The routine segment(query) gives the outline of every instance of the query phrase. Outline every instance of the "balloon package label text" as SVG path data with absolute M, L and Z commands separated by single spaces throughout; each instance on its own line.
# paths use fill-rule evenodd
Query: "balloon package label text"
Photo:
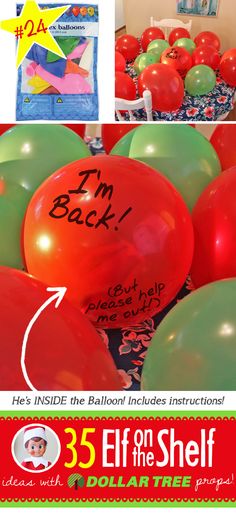
M 138 413 L 98 412 L 85 412 L 69 415 L 65 412 L 54 412 L 53 416 L 45 416 L 31 412 L 7 415 L 1 414 L 0 423 L 3 444 L 1 457 L 2 463 L 0 474 L 0 504 L 9 503 L 11 507 L 18 507 L 22 502 L 26 506 L 52 506 L 85 507 L 102 506 L 106 503 L 115 504 L 119 503 L 121 507 L 169 506 L 214 507 L 235 505 L 235 459 L 236 455 L 235 436 L 235 417 L 198 413 L 181 412 L 177 417 L 166 413 Z
M 35 120 L 71 120 L 92 121 L 98 119 L 98 95 L 97 72 L 98 44 L 98 31 L 99 17 L 98 6 L 93 4 L 73 5 L 68 5 L 68 9 L 49 29 L 64 57 L 58 55 L 35 43 L 33 44 L 18 70 L 17 101 L 16 116 L 18 121 Z M 30 26 L 19 27 L 17 38 L 22 37 L 20 29 L 30 37 L 32 31 L 43 30 L 43 27 L 34 27 L 34 20 L 29 20 Z M 62 6 L 62 4 L 38 5 L 43 10 Z M 17 15 L 20 16 L 24 5 L 19 4 L 17 8 Z

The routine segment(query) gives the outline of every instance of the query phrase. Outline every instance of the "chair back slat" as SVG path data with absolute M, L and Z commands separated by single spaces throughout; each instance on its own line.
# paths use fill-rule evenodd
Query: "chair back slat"
M 189 22 L 184 22 L 180 20 L 176 19 L 169 19 L 155 20 L 154 17 L 151 17 L 150 22 L 150 26 L 160 28 L 164 32 L 166 40 L 168 40 L 171 31 L 175 28 L 184 28 L 188 30 L 191 34 L 192 24 L 192 20 L 189 20 Z
M 121 111 L 128 111 L 129 115 L 131 121 L 135 121 L 136 119 L 133 112 L 137 110 L 144 109 L 147 114 L 147 121 L 153 121 L 152 108 L 152 96 L 150 91 L 144 91 L 143 97 L 136 100 L 131 101 L 119 98 L 115 98 L 115 110 L 119 121 L 124 121 L 125 117 L 121 113 Z

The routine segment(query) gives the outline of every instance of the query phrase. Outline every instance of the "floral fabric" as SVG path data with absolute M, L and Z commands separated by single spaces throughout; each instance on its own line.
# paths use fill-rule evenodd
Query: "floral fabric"
M 123 387 L 126 390 L 140 390 L 140 385 L 142 369 L 147 350 L 150 344 L 156 330 L 158 330 L 158 326 L 167 314 L 179 301 L 190 293 L 193 287 L 189 278 L 186 283 L 175 299 L 161 312 L 157 314 L 154 318 L 149 318 L 141 323 L 125 327 L 121 329 L 99 330 L 100 335 L 107 346 L 114 360 L 122 379 Z
M 212 92 L 207 95 L 201 96 L 193 97 L 186 92 L 183 103 L 180 109 L 174 112 L 166 113 L 157 111 L 153 111 L 153 121 L 184 121 L 190 122 L 203 121 L 207 122 L 211 121 L 215 121 L 229 112 L 234 109 L 234 100 L 236 89 L 227 85 L 223 80 L 217 71 L 217 82 L 215 87 Z M 137 88 L 137 80 L 138 78 L 133 66 L 133 63 L 128 63 L 126 71 L 135 82 Z M 147 119 L 146 113 L 144 109 L 135 111 L 133 112 L 136 121 L 146 121 Z M 129 121 L 129 114 L 124 112 L 125 121 Z M 138 97 L 138 88 L 137 90 L 137 99 Z

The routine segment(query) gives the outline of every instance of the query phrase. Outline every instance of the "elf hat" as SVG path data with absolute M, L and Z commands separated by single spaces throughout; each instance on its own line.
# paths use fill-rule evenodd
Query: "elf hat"
M 30 426 L 25 428 L 24 433 L 24 444 L 28 443 L 27 442 L 35 437 L 39 437 L 45 441 L 46 442 L 47 442 L 46 431 L 45 433 L 45 428 L 41 426 L 32 425 Z

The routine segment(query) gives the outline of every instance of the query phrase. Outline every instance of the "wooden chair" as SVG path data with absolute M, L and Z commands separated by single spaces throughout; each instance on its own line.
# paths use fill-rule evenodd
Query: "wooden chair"
M 188 21 L 190 22 L 185 23 L 180 20 L 176 19 L 170 19 L 154 20 L 154 17 L 151 17 L 150 22 L 150 26 L 155 27 L 162 29 L 165 35 L 165 39 L 168 40 L 170 32 L 175 28 L 184 28 L 188 30 L 191 34 L 192 24 L 192 20 Z
M 145 109 L 147 116 L 147 121 L 153 121 L 152 108 L 152 96 L 150 91 L 146 90 L 143 94 L 143 98 L 131 101 L 119 98 L 115 98 L 115 110 L 119 121 L 123 121 L 126 119 L 122 115 L 120 111 L 128 111 L 130 119 L 130 121 L 137 121 L 133 113 L 135 111 L 141 109 Z

